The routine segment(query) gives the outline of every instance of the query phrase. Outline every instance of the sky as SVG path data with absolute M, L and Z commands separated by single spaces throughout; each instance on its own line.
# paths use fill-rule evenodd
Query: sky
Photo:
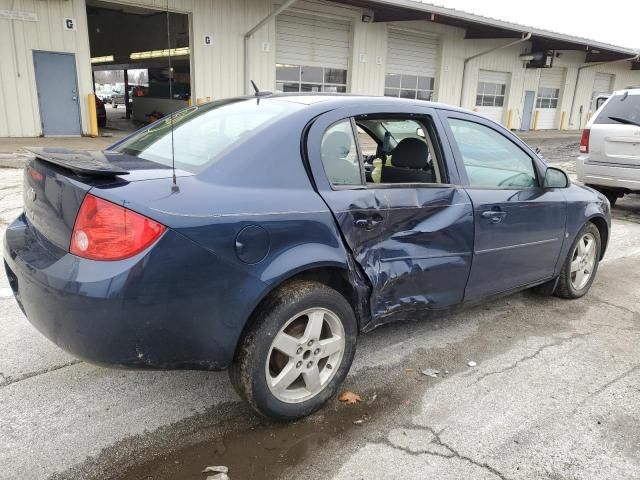
M 572 0 L 428 0 L 424 2 L 495 18 L 502 20 L 571 35 L 583 37 L 598 41 L 629 48 L 640 49 L 640 0 L 608 0 L 603 3 L 585 0 L 580 1 Z

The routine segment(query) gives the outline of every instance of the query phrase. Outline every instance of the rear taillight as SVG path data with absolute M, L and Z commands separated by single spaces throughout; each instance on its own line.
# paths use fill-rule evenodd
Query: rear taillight
M 84 199 L 77 215 L 71 239 L 70 252 L 75 255 L 88 259 L 109 261 L 125 259 L 139 253 L 153 243 L 167 229 L 163 225 L 135 212 L 89 194 Z
M 582 133 L 580 144 L 580 152 L 583 153 L 589 153 L 589 148 L 590 130 L 588 129 L 584 129 Z

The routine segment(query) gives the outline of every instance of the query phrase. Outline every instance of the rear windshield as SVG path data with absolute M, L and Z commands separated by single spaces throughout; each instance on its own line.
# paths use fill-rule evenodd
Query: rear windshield
M 640 125 L 640 95 L 634 95 L 622 94 L 613 96 L 609 102 L 605 105 L 594 121 L 595 124 L 631 124 Z
M 290 102 L 270 101 L 251 99 L 235 99 L 187 108 L 175 113 L 172 117 L 163 119 L 140 131 L 116 146 L 112 151 L 131 155 L 167 166 L 172 166 L 172 140 L 176 168 L 195 173 L 214 163 L 221 157 L 221 153 L 233 145 L 240 142 L 271 123 L 279 116 L 301 106 Z

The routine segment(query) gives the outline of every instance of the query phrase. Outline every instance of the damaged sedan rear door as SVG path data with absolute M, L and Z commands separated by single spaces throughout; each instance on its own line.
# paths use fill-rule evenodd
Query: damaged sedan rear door
M 306 138 L 308 160 L 318 192 L 332 211 L 345 241 L 368 280 L 372 290 L 370 304 L 372 320 L 362 328 L 368 330 L 390 318 L 397 319 L 421 309 L 440 309 L 462 302 L 469 273 L 473 246 L 473 208 L 467 193 L 458 186 L 458 175 L 447 143 L 439 141 L 442 129 L 440 121 L 432 108 L 406 103 L 401 108 L 384 105 L 337 109 L 319 116 L 309 128 Z M 426 146 L 413 139 L 413 144 L 426 154 L 437 170 L 432 181 L 425 181 L 425 171 L 415 166 L 416 178 L 382 178 L 377 181 L 367 174 L 357 134 L 359 122 L 370 124 L 377 119 L 388 122 L 412 120 L 423 127 L 415 132 L 421 135 Z M 414 151 L 405 149 L 403 163 L 418 164 L 412 156 Z M 392 168 L 396 150 L 392 148 L 384 161 Z M 389 139 L 377 137 L 380 146 L 389 144 Z M 400 143 L 391 138 L 395 148 Z M 399 152 L 395 163 L 401 163 Z

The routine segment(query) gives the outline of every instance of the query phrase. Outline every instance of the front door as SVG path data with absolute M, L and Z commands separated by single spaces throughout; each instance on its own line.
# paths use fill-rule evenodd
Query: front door
M 436 138 L 439 120 L 431 108 L 415 107 L 421 114 L 417 119 L 419 127 L 412 126 L 413 138 L 400 138 L 386 163 L 410 175 L 412 170 L 416 172 L 416 181 L 405 178 L 399 183 L 385 180 L 384 170 L 378 182 L 365 172 L 361 144 L 356 138 L 358 112 L 354 108 L 347 112 L 336 110 L 320 117 L 311 128 L 308 137 L 309 160 L 319 193 L 332 211 L 350 252 L 372 287 L 370 306 L 374 325 L 399 314 L 407 316 L 423 309 L 438 309 L 462 302 L 470 267 L 473 236 L 473 222 L 471 202 L 465 191 L 455 185 L 454 172 L 447 172 L 442 168 L 443 152 Z M 382 143 L 386 129 L 393 130 L 390 123 L 399 117 L 397 113 L 383 111 L 385 106 L 374 112 L 363 110 L 368 128 L 376 124 L 375 115 L 392 119 L 378 129 L 377 141 Z M 427 166 L 428 158 L 440 165 L 438 173 L 429 179 Z M 414 150 L 397 147 L 403 142 L 413 143 Z M 425 140 L 415 138 L 417 132 L 428 132 Z M 402 169 L 401 164 L 412 164 L 411 168 Z
M 544 173 L 544 165 L 509 132 L 479 118 L 455 112 L 444 114 L 459 166 L 466 177 L 463 181 L 473 204 L 475 223 L 475 234 L 473 262 L 464 301 L 478 299 L 553 278 L 565 234 L 566 212 L 566 200 L 561 189 L 546 189 L 541 187 Z
M 34 51 L 34 64 L 42 129 L 44 136 L 77 136 L 81 134 L 81 128 L 80 113 L 75 61 L 75 55 L 67 53 Z

